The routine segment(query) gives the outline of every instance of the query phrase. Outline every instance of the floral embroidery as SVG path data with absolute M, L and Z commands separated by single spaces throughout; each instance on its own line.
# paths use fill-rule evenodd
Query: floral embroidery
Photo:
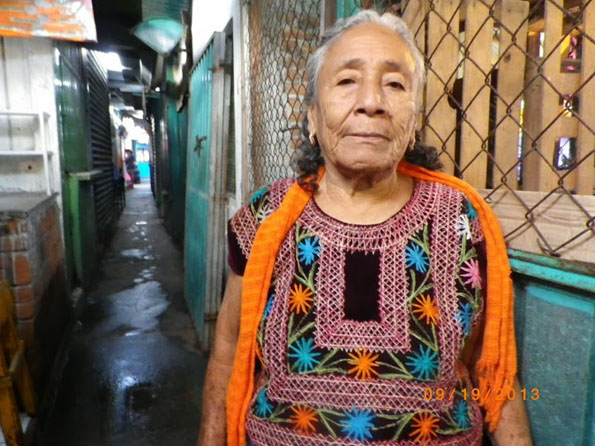
M 275 298 L 276 297 L 275 294 L 272 294 L 268 299 L 265 308 L 264 313 L 263 315 L 264 319 L 268 319 L 268 317 L 270 314 L 272 310 Z
M 439 425 L 439 419 L 436 417 L 428 413 L 422 413 L 415 417 L 414 416 L 411 427 L 415 429 L 410 432 L 409 436 L 414 437 L 414 441 L 419 443 L 424 444 L 428 443 L 432 438 L 437 436 L 436 429 Z
M 438 366 L 438 355 L 428 347 L 425 350 L 423 345 L 421 345 L 419 351 L 420 352 L 415 352 L 411 355 L 406 357 L 410 360 L 407 363 L 408 366 L 413 367 L 412 372 L 414 374 L 421 380 L 430 380 L 435 376 Z
M 294 344 L 290 346 L 290 350 L 294 352 L 289 354 L 289 358 L 296 358 L 295 364 L 296 364 L 300 373 L 304 373 L 313 369 L 319 361 L 315 358 L 321 354 L 318 352 L 314 352 L 314 338 L 307 339 L 302 338 L 297 340 Z
M 372 378 L 372 374 L 378 375 L 378 372 L 373 368 L 379 365 L 375 362 L 379 356 L 378 354 L 374 355 L 365 349 L 357 350 L 355 354 L 349 353 L 350 360 L 347 362 L 351 365 L 355 366 L 347 371 L 350 373 L 355 374 L 356 378 L 363 380 L 368 380 Z
M 309 310 L 311 305 L 313 293 L 310 289 L 306 287 L 304 288 L 301 284 L 297 284 L 292 288 L 290 295 L 290 310 L 299 314 L 302 313 L 307 313 Z
M 256 399 L 256 404 L 254 412 L 258 417 L 264 418 L 268 416 L 273 412 L 273 408 L 267 397 L 266 392 L 266 387 L 263 387 L 259 392 Z
M 478 215 L 476 210 L 473 206 L 469 200 L 466 200 L 467 212 L 468 215 L 470 220 L 474 220 L 477 219 Z
M 461 267 L 461 275 L 465 280 L 465 285 L 470 285 L 474 288 L 481 288 L 481 279 L 478 260 L 474 259 L 470 259 Z
M 470 422 L 468 412 L 468 405 L 467 401 L 463 400 L 457 401 L 454 413 L 454 418 L 456 421 L 459 428 L 466 429 L 470 427 Z
M 256 220 L 260 223 L 262 223 L 272 212 L 268 203 L 264 203 L 259 208 L 255 215 Z
M 300 404 L 294 407 L 290 407 L 293 413 L 290 417 L 290 422 L 294 425 L 294 429 L 303 433 L 310 433 L 315 431 L 316 429 L 314 425 L 318 420 L 317 414 L 313 409 L 306 406 Z
M 462 327 L 464 335 L 468 335 L 471 330 L 471 325 L 472 311 L 470 303 L 461 303 L 460 306 L 462 307 L 457 310 L 456 320 L 457 318 L 458 325 Z
M 312 237 L 308 237 L 298 244 L 298 257 L 300 261 L 306 265 L 310 265 L 320 253 L 320 247 L 318 238 Z
M 429 260 L 427 255 L 424 251 L 422 247 L 417 244 L 412 242 L 407 246 L 405 250 L 406 266 L 409 268 L 413 266 L 419 272 L 424 273 L 428 270 Z
M 431 324 L 438 325 L 438 314 L 439 316 L 438 308 L 434 300 L 427 295 L 421 295 L 416 299 L 418 302 L 413 304 L 413 313 L 421 313 L 418 317 L 420 320 L 424 318 L 426 319 L 425 324 Z
M 256 191 L 251 197 L 250 200 L 250 204 L 254 204 L 259 200 L 268 192 L 269 188 L 268 186 L 264 186 Z
M 470 225 L 469 218 L 467 215 L 463 214 L 459 216 L 459 220 L 457 222 L 457 228 L 459 236 L 461 236 L 465 239 L 467 240 L 471 240 L 471 229 Z
M 344 411 L 345 418 L 340 421 L 345 426 L 341 429 L 347 436 L 348 438 L 362 442 L 366 439 L 371 439 L 372 435 L 370 429 L 374 428 L 372 421 L 375 417 L 370 410 L 361 410 L 353 407 L 350 411 Z

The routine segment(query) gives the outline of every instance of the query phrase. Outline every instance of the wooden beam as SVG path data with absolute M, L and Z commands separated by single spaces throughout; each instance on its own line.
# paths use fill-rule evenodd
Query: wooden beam
M 542 134 L 539 140 L 539 150 L 543 157 L 537 165 L 537 184 L 540 191 L 549 191 L 558 187 L 559 176 L 552 167 L 556 150 L 555 145 L 559 136 L 559 121 L 556 117 L 559 112 L 559 94 L 554 88 L 560 88 L 560 70 L 561 58 L 558 44 L 562 35 L 562 28 L 563 14 L 559 8 L 563 8 L 563 0 L 549 0 L 545 6 L 545 23 L 544 56 L 542 67 L 542 75 L 547 80 L 542 83 L 541 100 L 541 128 Z
M 490 100 L 489 75 L 491 68 L 493 24 L 489 9 L 481 0 L 466 0 L 465 30 L 465 44 L 469 55 L 464 64 L 463 93 L 463 117 L 461 139 L 460 162 L 462 177 L 473 186 L 481 188 L 486 186 L 487 161 L 487 152 Z
M 595 79 L 591 78 L 595 70 L 595 44 L 587 38 L 583 38 L 581 82 L 585 84 L 580 94 L 580 102 L 579 115 L 582 121 L 578 130 L 577 160 L 585 159 L 576 169 L 576 191 L 580 194 L 593 195 L 595 186 L 595 133 L 595 108 L 591 102 L 595 96 Z M 590 1 L 583 12 L 583 20 L 586 35 L 595 39 L 595 2 Z
M 428 9 L 428 0 L 409 0 L 406 4 L 402 14 L 402 18 L 407 24 L 410 29 L 415 36 L 418 47 L 422 52 L 425 50 L 425 26 L 424 26 Z
M 449 105 L 448 92 L 452 92 L 456 75 L 459 45 L 458 37 L 459 31 L 459 2 L 452 0 L 443 0 L 433 3 L 434 7 L 428 13 L 427 55 L 429 59 L 427 74 L 424 140 L 427 144 L 436 147 L 441 154 L 440 158 L 447 173 L 454 173 L 455 157 L 456 110 Z
M 500 60 L 498 66 L 498 98 L 496 118 L 495 147 L 495 165 L 492 174 L 492 184 L 495 186 L 504 181 L 512 189 L 518 189 L 516 166 L 518 162 L 518 145 L 522 92 L 524 87 L 525 55 L 527 36 L 527 21 L 529 9 L 528 1 L 508 0 L 499 0 L 496 17 L 501 24 L 500 35 Z

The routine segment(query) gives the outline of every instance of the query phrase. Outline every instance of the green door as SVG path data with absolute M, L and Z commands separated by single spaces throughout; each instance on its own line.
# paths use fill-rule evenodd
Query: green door
M 95 249 L 95 226 L 92 176 L 90 172 L 91 158 L 88 131 L 88 121 L 86 109 L 87 96 L 83 72 L 83 62 L 80 48 L 67 43 L 57 43 L 55 52 L 56 98 L 59 129 L 63 200 L 64 233 L 68 280 L 72 285 L 76 280 L 84 285 L 90 283 L 96 262 Z
M 225 34 L 217 32 L 213 34 L 209 44 L 201 56 L 191 75 L 188 120 L 185 243 L 185 294 L 202 347 L 207 350 L 213 337 L 214 322 L 219 306 L 223 284 L 225 242 L 224 244 L 225 224 L 224 217 L 225 149 L 227 125 L 224 121 L 228 113 L 223 112 L 229 93 L 229 75 L 226 71 L 225 56 Z

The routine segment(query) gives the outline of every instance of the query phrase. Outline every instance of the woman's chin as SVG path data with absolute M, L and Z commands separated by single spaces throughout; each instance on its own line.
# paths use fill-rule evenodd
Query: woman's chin
M 353 159 L 351 160 L 346 160 L 338 161 L 335 165 L 338 170 L 344 175 L 349 176 L 359 176 L 367 174 L 378 174 L 395 170 L 399 160 L 385 160 L 381 161 L 377 159 L 370 160 L 370 159 L 361 160 Z

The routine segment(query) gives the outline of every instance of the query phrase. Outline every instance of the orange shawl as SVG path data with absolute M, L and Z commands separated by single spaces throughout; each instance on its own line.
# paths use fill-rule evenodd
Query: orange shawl
M 489 431 L 494 431 L 500 419 L 501 409 L 513 384 L 516 371 L 516 347 L 514 333 L 512 284 L 506 249 L 500 227 L 492 210 L 472 187 L 456 177 L 401 162 L 398 167 L 398 172 L 420 179 L 443 184 L 457 189 L 467 197 L 477 212 L 485 239 L 487 254 L 487 291 L 485 317 L 485 327 L 480 358 L 476 365 L 476 375 L 479 379 L 480 393 L 480 403 L 486 411 L 485 421 L 489 423 Z M 288 191 L 278 209 L 263 221 L 256 234 L 244 273 L 239 335 L 232 373 L 227 392 L 227 430 L 228 446 L 246 446 L 245 419 L 254 390 L 254 373 L 257 331 L 264 309 L 277 253 L 284 238 L 297 220 L 312 195 L 295 183 Z M 321 170 L 319 179 L 325 171 Z

